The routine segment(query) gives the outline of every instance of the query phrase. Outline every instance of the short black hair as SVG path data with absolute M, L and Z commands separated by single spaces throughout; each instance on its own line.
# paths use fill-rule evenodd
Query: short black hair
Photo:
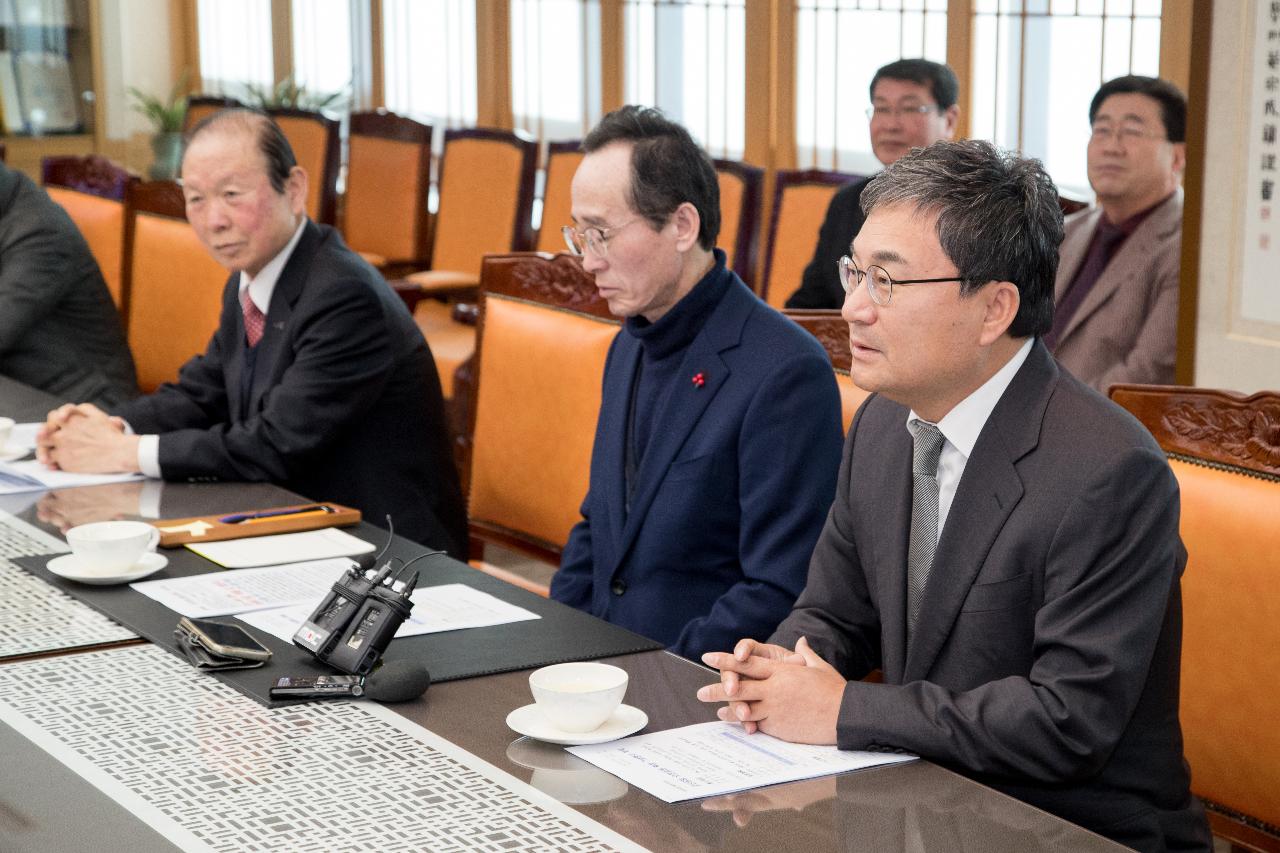
M 1015 339 L 1044 334 L 1052 327 L 1054 286 L 1059 248 L 1064 231 L 1057 190 L 1040 161 L 1001 150 L 985 140 L 940 141 L 926 148 L 917 148 L 885 169 L 866 186 L 859 200 L 868 217 L 876 207 L 905 204 L 920 212 L 937 214 L 936 233 L 943 251 L 962 276 L 961 295 L 970 294 L 991 281 L 1009 281 L 1018 288 L 1021 304 L 1007 332 Z
M 920 58 L 914 59 L 902 59 L 883 66 L 874 75 L 869 88 L 870 98 L 874 100 L 876 86 L 881 79 L 889 79 L 907 81 L 927 86 L 940 110 L 947 110 L 958 102 L 959 90 L 958 80 L 953 70 L 946 65 Z
M 284 192 L 286 182 L 293 168 L 297 166 L 296 157 L 285 135 L 278 125 L 264 112 L 249 108 L 235 107 L 217 111 L 201 120 L 185 134 L 184 149 L 205 132 L 229 123 L 235 123 L 246 129 L 257 133 L 258 148 L 264 158 L 269 179 L 274 190 L 278 193 Z
M 1142 94 L 1159 102 L 1167 139 L 1175 144 L 1185 142 L 1187 102 L 1186 96 L 1175 84 L 1161 78 L 1133 75 L 1128 75 L 1105 82 L 1093 97 L 1089 109 L 1089 121 L 1092 125 L 1101 106 L 1108 97 L 1119 94 Z
M 662 228 L 681 204 L 688 202 L 697 210 L 700 220 L 698 243 L 706 252 L 714 249 L 720 226 L 720 207 L 718 179 L 711 159 L 682 125 L 669 119 L 658 108 L 633 105 L 626 105 L 604 116 L 582 142 L 582 152 L 590 154 L 616 142 L 632 143 L 629 205 L 656 229 Z

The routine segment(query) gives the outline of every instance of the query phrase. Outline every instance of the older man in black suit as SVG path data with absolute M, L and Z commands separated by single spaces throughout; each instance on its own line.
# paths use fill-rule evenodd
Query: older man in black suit
M 66 212 L 25 176 L 0 164 L 0 374 L 65 398 L 89 401 L 104 406 L 119 404 L 137 394 L 135 369 L 117 312 L 99 268 L 85 240 Z
M 704 656 L 723 678 L 698 694 L 705 701 L 729 701 L 720 717 L 790 740 L 917 753 L 1141 851 L 1210 849 L 1202 808 L 1191 795 L 1178 718 L 1180 643 L 1180 576 L 1184 566 L 1177 484 L 1156 442 L 1133 418 L 1061 369 L 1037 339 L 1052 324 L 1052 289 L 1062 225 L 1054 186 L 1037 162 L 1002 154 L 986 142 L 942 143 L 901 158 L 862 194 L 868 218 L 842 263 L 854 382 L 873 392 L 849 430 L 834 504 L 813 556 L 804 593 L 768 644 L 743 639 L 732 652 Z M 878 667 L 884 683 L 857 681 Z
M 183 366 L 178 381 L 108 414 L 90 406 L 67 406 L 52 413 L 40 439 L 40 457 L 62 469 L 78 471 L 138 471 L 164 479 L 270 481 L 313 498 L 351 504 L 376 523 L 389 513 L 399 533 L 462 557 L 466 543 L 465 511 L 448 444 L 441 393 L 431 353 L 404 305 L 375 271 L 345 245 L 336 230 L 310 222 L 304 214 L 307 180 L 279 128 L 265 116 L 248 110 L 228 110 L 210 117 L 193 130 L 183 159 L 183 189 L 189 221 L 214 258 L 233 272 L 225 288 L 221 321 L 206 352 Z

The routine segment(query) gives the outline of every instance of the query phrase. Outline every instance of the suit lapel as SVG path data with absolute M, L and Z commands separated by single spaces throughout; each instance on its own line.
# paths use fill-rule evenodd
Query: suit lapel
M 297 302 L 301 295 L 313 260 L 322 240 L 321 231 L 315 223 L 308 221 L 302 235 L 286 263 L 273 291 L 267 314 L 264 334 L 257 348 L 255 371 L 257 378 L 252 390 L 249 403 L 249 413 L 258 412 L 264 394 L 274 386 L 284 368 L 280 356 L 289 349 L 287 330 Z
M 224 291 L 223 322 L 215 333 L 224 351 L 224 382 L 232 423 L 243 421 L 241 385 L 243 377 L 245 350 L 245 332 L 243 314 L 239 299 L 239 286 L 241 274 L 237 272 L 231 275 Z
M 614 571 L 622 564 L 642 525 L 659 487 L 673 460 L 728 377 L 731 371 L 719 353 L 739 343 L 742 327 L 755 299 L 736 279 L 686 352 L 676 376 L 675 386 L 667 391 L 663 410 L 655 414 L 653 432 L 638 471 L 636 487 L 619 546 Z M 704 384 L 696 385 L 691 379 L 696 374 L 702 374 Z
M 883 508 L 885 519 L 899 519 L 876 526 L 885 532 L 883 544 L 869 555 L 861 558 L 865 570 L 869 566 L 881 567 L 877 595 L 882 624 L 882 669 L 887 683 L 902 683 L 907 659 L 905 567 L 907 563 L 912 505 L 912 438 L 906 426 L 907 409 L 895 407 L 895 425 L 897 440 L 884 443 L 886 450 L 881 464 L 867 470 L 867 476 L 860 475 L 857 490 L 869 497 L 869 505 Z
M 598 430 L 601 437 L 601 458 L 608 461 L 609 468 L 604 478 L 609 484 L 605 497 L 615 553 L 621 548 L 620 538 L 627 521 L 625 469 L 626 465 L 626 440 L 631 391 L 641 356 L 641 348 L 638 341 L 624 329 L 618 333 L 612 358 L 616 360 L 617 383 L 613 386 L 614 392 L 606 397 L 602 404 Z M 598 535 L 593 524 L 592 536 Z
M 1055 304 L 1060 302 L 1067 287 L 1074 278 L 1082 265 L 1089 245 L 1096 230 L 1101 213 L 1101 208 L 1094 208 L 1083 214 L 1078 225 L 1074 223 L 1066 235 L 1060 248 L 1059 266 L 1055 280 L 1054 296 Z
M 994 541 L 1023 494 L 1023 486 L 1014 464 L 1037 446 L 1045 409 L 1056 384 L 1058 370 L 1039 340 L 990 415 L 967 462 L 948 515 L 934 559 L 903 676 L 904 682 L 926 678 L 944 644 Z

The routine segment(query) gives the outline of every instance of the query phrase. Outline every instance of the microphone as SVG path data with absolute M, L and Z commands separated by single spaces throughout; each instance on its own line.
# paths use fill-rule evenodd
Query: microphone
M 406 659 L 386 660 L 365 678 L 364 685 L 365 697 L 381 702 L 388 703 L 408 701 L 418 698 L 428 689 L 431 679 L 427 669 L 419 663 Z

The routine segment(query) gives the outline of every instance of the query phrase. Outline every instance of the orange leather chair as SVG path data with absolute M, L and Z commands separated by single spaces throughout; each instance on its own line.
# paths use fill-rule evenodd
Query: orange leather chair
M 350 116 L 348 165 L 342 222 L 344 236 L 348 244 L 368 261 L 385 272 L 404 266 L 419 270 L 429 262 L 429 198 L 432 127 L 384 110 L 379 111 L 354 113 Z
M 619 328 L 578 259 L 566 253 L 553 258 L 540 254 L 490 255 L 484 261 L 476 370 L 476 391 L 471 411 L 470 453 L 462 468 L 469 485 L 469 513 L 474 565 L 481 568 L 484 542 L 496 542 L 556 565 L 571 528 L 579 519 L 579 507 L 587 490 L 592 446 L 601 398 L 601 382 L 606 354 Z
M 220 320 L 222 291 L 229 273 L 211 258 L 185 219 L 184 202 L 180 187 L 172 181 L 133 183 L 126 198 L 125 252 L 128 262 L 125 268 L 125 291 L 128 295 L 127 339 L 133 353 L 141 390 L 150 392 L 163 382 L 175 380 L 179 369 L 190 357 L 204 351 Z
M 1168 455 L 1181 490 L 1181 534 L 1189 559 L 1182 581 L 1183 625 L 1180 713 L 1193 792 L 1205 800 L 1214 834 L 1248 850 L 1280 850 L 1280 728 L 1275 721 L 1275 683 L 1280 670 L 1280 393 L 1262 393 L 1247 397 L 1214 390 L 1163 386 L 1116 385 L 1109 395 L 1146 425 Z
M 753 286 L 764 173 L 762 169 L 737 161 L 715 159 L 714 163 L 719 183 L 721 222 L 718 244 L 726 253 L 728 264 L 749 286 Z
M 104 157 L 93 155 L 86 157 L 45 157 L 42 161 L 42 181 L 50 197 L 64 208 L 81 232 L 101 270 L 116 307 L 124 315 L 127 309 L 127 296 L 123 283 L 125 228 L 125 198 L 128 188 L 139 179 Z
M 265 111 L 279 126 L 292 147 L 298 164 L 307 174 L 309 180 L 306 211 L 313 220 L 330 225 L 336 223 L 337 184 L 340 167 L 340 122 L 318 112 L 288 108 L 274 108 Z
M 521 250 L 530 245 L 532 195 L 538 145 L 525 134 L 481 128 L 446 131 L 433 236 L 430 271 L 408 274 L 400 288 L 403 295 L 406 286 L 416 291 L 407 301 L 415 301 L 414 316 L 431 346 L 445 397 L 453 397 L 454 373 L 475 351 L 475 328 L 454 321 L 450 297 L 474 295 L 485 253 Z
M 774 195 L 766 252 L 765 271 L 762 279 L 761 296 L 771 306 L 782 308 L 789 297 L 800 285 L 804 268 L 810 260 L 831 198 L 844 185 L 861 177 L 853 174 L 815 170 L 780 170 L 775 174 Z
M 188 131 L 201 121 L 221 110 L 244 106 L 241 102 L 234 98 L 217 96 L 195 95 L 187 97 L 187 108 L 183 123 L 184 131 Z
M 841 400 L 843 429 L 847 433 L 854 416 L 869 394 L 854 383 L 850 375 L 851 354 L 848 333 L 848 325 L 836 310 L 787 309 L 784 314 L 812 334 L 824 347 L 832 363 Z
M 570 190 L 572 179 L 584 156 L 580 150 L 580 140 L 549 142 L 545 173 L 542 213 L 536 248 L 540 252 L 555 253 L 565 250 L 566 246 L 561 228 L 572 223 Z

